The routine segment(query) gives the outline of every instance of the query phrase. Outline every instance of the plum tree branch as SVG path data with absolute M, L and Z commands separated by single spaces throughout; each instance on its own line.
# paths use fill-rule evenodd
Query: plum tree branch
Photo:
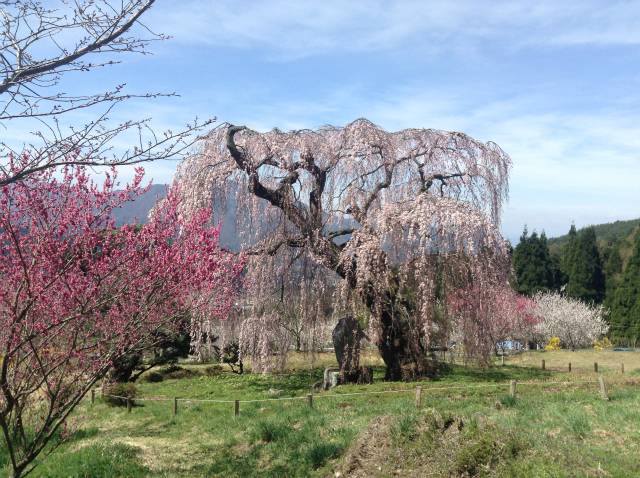
M 111 26 L 112 31 L 106 35 L 102 34 L 96 35 L 94 42 L 78 49 L 72 53 L 63 56 L 58 58 L 28 67 L 23 67 L 21 62 L 22 52 L 14 38 L 9 38 L 16 49 L 18 62 L 18 68 L 0 83 L 0 94 L 4 93 L 14 86 L 28 79 L 32 79 L 45 73 L 50 72 L 70 63 L 89 53 L 99 49 L 111 43 L 128 31 L 141 15 L 151 7 L 155 0 L 148 0 L 121 25 L 117 28 L 115 28 L 128 11 L 124 10 L 121 12 Z M 9 19 L 2 8 L 2 12 L 8 27 L 9 25 Z
M 84 59 L 90 55 L 131 52 L 148 53 L 145 48 L 150 41 L 165 40 L 168 36 L 154 33 L 147 28 L 150 38 L 142 39 L 125 35 L 137 24 L 141 25 L 141 18 L 154 4 L 156 0 L 128 0 L 124 2 L 109 0 L 78 0 L 70 3 L 60 0 L 61 10 L 51 9 L 34 0 L 0 0 L 0 19 L 2 23 L 0 41 L 0 126 L 7 128 L 9 121 L 35 120 L 42 124 L 40 131 L 30 129 L 36 140 L 32 143 L 19 146 L 8 140 L 0 142 L 0 186 L 14 183 L 46 169 L 73 164 L 95 167 L 131 164 L 166 159 L 180 159 L 198 138 L 190 137 L 216 120 L 196 121 L 177 132 L 167 131 L 160 135 L 150 128 L 148 119 L 127 121 L 113 126 L 107 116 L 113 107 L 123 101 L 134 98 L 177 97 L 175 93 L 161 93 L 133 94 L 124 92 L 124 83 L 117 85 L 113 90 L 95 94 L 69 94 L 61 91 L 58 84 L 65 73 L 76 71 L 84 72 L 119 63 L 115 60 L 89 62 Z M 103 103 L 109 106 L 96 119 L 80 127 L 71 127 L 69 133 L 60 132 L 60 117 L 75 110 L 90 108 Z M 116 155 L 112 151 L 115 137 L 137 127 L 138 145 Z M 52 49 L 53 53 L 43 57 L 43 53 Z

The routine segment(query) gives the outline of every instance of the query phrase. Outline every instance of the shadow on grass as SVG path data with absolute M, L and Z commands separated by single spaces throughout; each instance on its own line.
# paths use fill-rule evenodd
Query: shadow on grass
M 482 369 L 471 366 L 467 367 L 440 362 L 436 364 L 437 373 L 427 378 L 431 381 L 436 382 L 444 381 L 454 383 L 490 382 L 503 383 L 510 380 L 525 381 L 542 381 L 553 377 L 553 372 L 530 367 L 522 367 L 514 365 L 498 366 Z M 322 367 L 291 373 L 284 376 L 272 376 L 267 379 L 253 375 L 239 376 L 234 377 L 235 386 L 242 384 L 242 390 L 246 392 L 267 393 L 272 387 L 281 391 L 279 396 L 296 396 L 309 391 L 310 385 L 322 379 L 323 371 Z M 373 366 L 374 383 L 385 382 L 385 366 Z
M 522 367 L 514 365 L 510 365 L 489 367 L 482 369 L 471 366 L 467 367 L 455 364 L 444 364 L 440 374 L 433 377 L 432 380 L 437 381 L 445 380 L 455 382 L 504 382 L 510 380 L 525 381 L 550 379 L 553 375 L 551 371 L 528 367 Z
M 269 389 L 277 389 L 279 398 L 298 397 L 310 392 L 310 385 L 322 380 L 323 366 L 314 368 L 292 372 L 282 375 L 271 375 L 264 377 L 257 374 L 247 374 L 241 375 L 223 374 L 213 377 L 197 377 L 163 382 L 155 384 L 141 384 L 142 395 L 153 395 L 178 396 L 182 398 L 248 399 L 268 397 Z M 482 369 L 476 367 L 433 361 L 435 372 L 432 376 L 423 378 L 417 377 L 415 381 L 445 382 L 454 385 L 466 383 L 468 384 L 480 382 L 491 383 L 504 383 L 510 380 L 524 381 L 545 381 L 555 376 L 553 371 L 531 367 L 515 365 L 496 366 Z M 374 385 L 385 383 L 385 366 L 373 366 Z
M 269 389 L 274 388 L 282 390 L 281 395 L 289 395 L 293 396 L 298 395 L 302 392 L 309 390 L 309 386 L 317 381 L 322 380 L 323 372 L 323 368 L 314 368 L 314 369 L 295 372 L 287 374 L 283 376 L 271 376 L 268 380 L 253 378 L 253 376 L 245 382 L 245 387 L 250 387 L 252 391 L 259 392 L 268 392 Z

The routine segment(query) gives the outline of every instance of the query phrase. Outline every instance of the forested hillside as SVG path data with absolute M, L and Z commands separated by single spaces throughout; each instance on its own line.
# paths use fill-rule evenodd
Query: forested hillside
M 557 238 L 547 239 L 544 232 L 539 236 L 535 232 L 529 236 L 526 227 L 513 254 L 513 263 L 517 281 L 514 286 L 521 294 L 532 295 L 539 291 L 562 290 L 569 296 L 588 303 L 603 304 L 609 312 L 608 319 L 610 325 L 609 336 L 615 344 L 636 346 L 640 341 L 640 246 L 639 219 L 591 226 L 578 231 L 572 224 L 568 234 Z
M 620 238 L 624 238 L 628 236 L 640 222 L 640 219 L 632 219 L 634 220 L 618 221 L 611 223 L 600 224 L 593 226 L 599 243 L 604 242 L 615 241 Z M 569 233 L 555 238 L 549 238 L 548 241 L 549 246 L 565 244 L 569 238 Z

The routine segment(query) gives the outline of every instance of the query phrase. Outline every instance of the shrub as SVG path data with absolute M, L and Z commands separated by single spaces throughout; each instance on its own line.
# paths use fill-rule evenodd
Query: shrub
M 279 423 L 271 421 L 259 421 L 251 431 L 250 435 L 253 442 L 260 440 L 267 443 L 273 442 L 286 436 L 290 430 L 289 428 Z
M 165 380 L 175 380 L 192 378 L 198 374 L 188 369 L 181 369 L 179 370 L 173 371 L 165 374 L 164 377 Z
M 581 439 L 585 438 L 591 430 L 591 426 L 588 417 L 581 413 L 575 413 L 569 414 L 568 420 L 568 424 L 575 437 Z
M 160 372 L 152 371 L 142 376 L 140 380 L 143 382 L 150 383 L 158 383 L 163 381 L 163 376 Z
M 415 435 L 417 431 L 417 427 L 418 423 L 416 415 L 410 414 L 397 416 L 391 426 L 391 434 L 393 439 L 397 441 L 403 439 L 412 439 Z
M 310 448 L 306 451 L 306 459 L 309 464 L 314 470 L 319 468 L 325 464 L 327 460 L 338 455 L 339 447 L 335 444 L 320 442 L 316 442 L 311 444 Z
M 199 374 L 191 370 L 186 369 L 174 364 L 162 369 L 158 372 L 163 376 L 164 380 L 176 380 L 188 378 L 192 378 Z
M 594 343 L 594 349 L 599 350 L 603 350 L 613 348 L 613 345 L 610 340 L 606 337 L 605 337 L 600 340 L 595 340 Z
M 525 447 L 525 444 L 511 433 L 497 427 L 488 427 L 483 430 L 479 428 L 467 431 L 464 441 L 458 442 L 453 461 L 453 476 L 484 476 L 488 469 L 494 468 L 498 462 L 516 457 Z
M 502 395 L 498 398 L 502 406 L 507 407 L 512 407 L 516 406 L 517 402 L 517 399 L 509 394 L 504 394 L 506 395 Z
M 223 369 L 221 365 L 212 365 L 205 367 L 203 371 L 204 375 L 209 376 L 215 376 L 219 375 L 223 373 Z
M 164 376 L 165 376 L 170 373 L 185 370 L 184 368 L 175 364 L 170 364 L 160 369 L 159 373 L 160 373 Z
M 135 398 L 137 391 L 134 383 L 116 383 L 106 388 L 104 398 L 105 403 L 111 406 L 118 406 L 123 407 L 127 405 L 127 401 L 126 398 L 119 398 L 124 397 Z
M 553 337 L 548 339 L 548 343 L 545 348 L 546 352 L 547 351 L 561 350 L 562 348 L 559 337 Z

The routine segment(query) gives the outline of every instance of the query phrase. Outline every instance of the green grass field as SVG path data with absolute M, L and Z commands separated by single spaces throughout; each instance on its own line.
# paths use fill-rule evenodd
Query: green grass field
M 229 373 L 138 385 L 138 396 L 170 400 L 160 401 L 137 401 L 130 415 L 124 408 L 106 406 L 99 397 L 92 406 L 87 398 L 76 414 L 88 416 L 72 440 L 46 458 L 31 477 L 211 477 L 330 477 L 339 469 L 347 476 L 492 476 L 535 477 L 640 476 L 640 353 L 562 351 L 526 354 L 484 370 L 452 364 L 435 380 L 407 383 L 384 383 L 384 369 L 377 364 L 373 386 L 347 385 L 314 396 L 312 410 L 305 403 L 309 385 L 321 378 L 323 366 L 333 361 L 331 356 L 321 357 L 316 368 L 309 370 L 302 357 L 295 358 L 292 369 L 285 376 L 237 375 Z M 174 417 L 172 397 L 203 400 L 241 400 L 239 417 L 233 417 L 233 403 L 179 401 L 179 413 Z M 609 402 L 600 397 L 598 383 L 577 383 L 597 380 L 598 375 L 605 377 Z M 424 387 L 421 409 L 415 407 L 415 385 Z M 516 400 L 508 396 L 509 380 L 518 380 Z M 278 401 L 248 401 L 274 398 L 267 393 L 271 388 L 281 390 Z M 593 373 L 593 361 L 601 363 L 598 374 Z M 574 371 L 569 375 L 565 366 L 570 360 Z M 540 370 L 540 360 L 546 360 L 547 370 Z M 184 365 L 197 371 L 202 365 Z M 6 471 L 6 456 L 0 452 Z M 619 372 L 624 361 L 625 375 Z

